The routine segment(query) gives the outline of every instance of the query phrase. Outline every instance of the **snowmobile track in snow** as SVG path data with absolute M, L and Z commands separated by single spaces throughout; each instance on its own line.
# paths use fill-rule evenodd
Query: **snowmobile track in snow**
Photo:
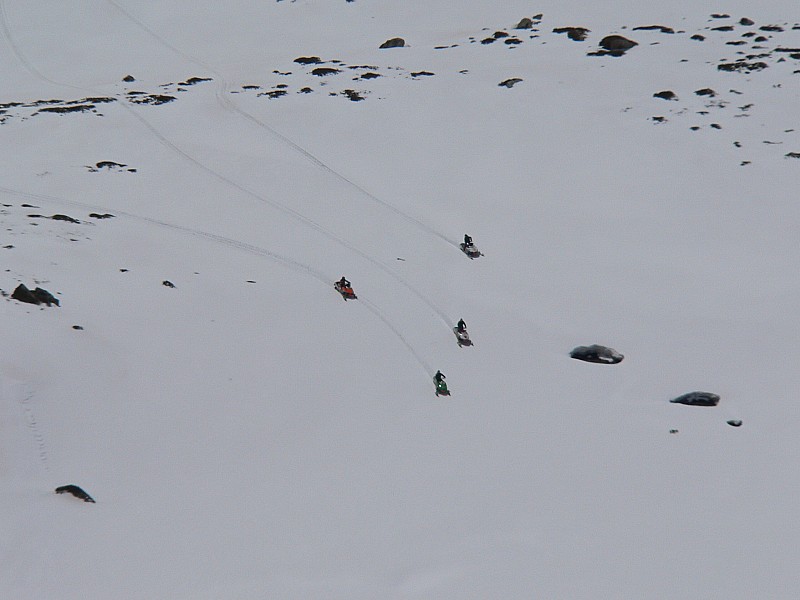
M 333 278 L 303 263 L 263 248 L 234 239 L 180 225 L 170 223 L 149 217 L 138 215 L 124 211 L 115 210 L 113 214 L 133 220 L 179 232 L 252 254 L 273 260 L 293 271 L 311 276 L 327 287 Z M 48 202 L 96 212 L 109 212 L 107 208 L 47 195 L 31 193 L 4 187 L 0 187 L 0 192 L 35 199 L 41 202 Z M 361 297 L 358 301 L 380 319 L 405 346 L 428 374 L 432 374 L 432 369 L 402 334 L 380 310 L 377 306 Z
M 145 127 L 166 147 L 211 176 L 233 187 L 248 196 L 272 207 L 296 219 L 371 263 L 402 285 L 437 314 L 449 329 L 453 326 L 445 312 L 388 266 L 303 214 L 289 207 L 269 199 L 241 185 L 232 179 L 216 171 L 181 148 L 166 137 L 129 104 L 123 96 L 118 104 Z M 90 95 L 103 95 L 100 91 L 53 80 L 45 76 L 30 63 L 13 41 L 6 20 L 4 11 L 0 10 L 0 18 L 3 32 L 18 59 L 36 77 L 51 84 L 76 90 L 84 94 L 88 91 Z M 218 89 L 217 98 L 224 106 L 257 123 L 305 154 L 322 167 L 353 184 L 287 138 L 281 135 L 221 97 Z M 186 60 L 190 61 L 215 74 L 224 87 L 224 78 L 213 69 L 175 48 L 129 14 L 112 0 L 105 0 L 114 6 L 135 23 Z
M 393 205 L 381 199 L 335 169 L 288 137 L 278 132 L 274 128 L 238 106 L 229 97 L 231 89 L 224 77 L 218 70 L 198 59 L 182 51 L 170 43 L 125 9 L 114 0 L 106 0 L 129 20 L 152 37 L 159 43 L 187 61 L 192 63 L 213 74 L 218 84 L 216 88 L 216 96 L 219 103 L 225 110 L 235 113 L 268 132 L 273 137 L 290 147 L 316 166 L 324 170 L 350 186 L 371 200 L 387 209 L 426 232 L 437 237 L 457 248 L 458 244 L 415 217 L 404 212 Z

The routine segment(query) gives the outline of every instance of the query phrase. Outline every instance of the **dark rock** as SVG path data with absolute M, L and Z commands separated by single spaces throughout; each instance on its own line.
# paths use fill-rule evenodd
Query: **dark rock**
M 739 24 L 745 26 L 751 26 L 755 24 L 754 21 L 746 17 L 742 17 L 739 21 Z
M 98 214 L 100 213 L 91 213 L 90 212 L 89 217 L 96 219 L 104 219 L 113 218 L 116 216 L 115 215 L 108 213 Z
M 516 84 L 522 81 L 524 81 L 520 78 L 510 78 L 498 84 L 498 86 L 503 86 L 509 88 L 511 88 Z
M 768 38 L 763 36 L 759 36 L 755 38 L 754 41 L 760 43 L 768 41 Z
M 589 29 L 581 27 L 562 27 L 558 28 L 554 28 L 552 32 L 558 34 L 562 33 L 566 33 L 569 39 L 576 41 L 584 41 L 590 31 Z
M 675 93 L 669 90 L 666 90 L 653 94 L 653 97 L 660 98 L 666 100 L 676 100 L 678 99 Z
M 368 79 L 373 79 L 381 77 L 381 75 L 377 73 L 373 72 L 368 72 L 361 75 L 361 79 L 370 80 Z
M 738 46 L 745 45 L 747 42 L 743 40 L 739 40 L 735 41 L 730 41 L 726 42 L 726 45 Z
M 493 35 L 494 39 L 498 39 L 510 37 L 508 33 L 504 31 L 496 31 Z
M 266 96 L 272 99 L 278 98 L 287 94 L 286 90 L 275 90 L 267 92 L 259 93 L 258 96 Z
M 175 288 L 176 286 L 171 282 L 167 280 L 165 280 L 161 282 L 163 286 L 171 288 Z
M 168 103 L 176 100 L 176 97 L 168 95 L 162 95 L 158 94 L 146 95 L 136 94 L 129 92 L 128 96 L 129 96 L 128 100 L 133 103 L 137 104 L 160 105 Z
M 302 64 L 319 64 L 323 61 L 318 57 L 313 56 L 309 57 L 299 57 L 294 60 L 295 63 Z
M 663 33 L 669 34 L 673 34 L 676 32 L 672 28 L 660 25 L 650 25 L 648 26 L 638 26 L 633 28 L 634 31 L 643 30 L 648 30 L 659 31 Z
M 123 168 L 127 166 L 127 165 L 114 162 L 115 161 L 101 161 L 96 164 L 96 169 L 101 169 L 105 168 L 109 169 L 114 168 Z
M 185 81 L 177 84 L 183 86 L 190 86 L 195 85 L 202 82 L 212 81 L 212 78 L 191 77 Z
M 23 302 L 37 305 L 44 304 L 48 306 L 55 304 L 56 306 L 60 306 L 60 302 L 48 291 L 38 287 L 31 291 L 23 284 L 19 284 L 12 294 L 10 298 Z
M 129 83 L 135 81 L 135 78 L 131 75 L 126 75 L 122 80 Z
M 71 217 L 67 215 L 60 214 L 56 214 L 49 217 L 53 220 L 64 221 L 77 224 L 80 224 L 80 221 Z
M 335 68 L 323 67 L 319 67 L 314 69 L 313 69 L 311 73 L 316 76 L 322 77 L 338 73 L 341 71 Z
M 378 47 L 380 49 L 385 49 L 401 47 L 405 47 L 405 42 L 403 38 L 396 37 L 398 38 L 392 38 L 386 41 Z
M 96 104 L 109 103 L 116 102 L 118 99 L 111 97 L 88 97 L 81 100 L 77 101 L 70 102 L 69 104 L 78 104 L 85 103 Z
M 763 70 L 769 66 L 764 62 L 747 62 L 742 60 L 732 63 L 725 63 L 718 65 L 717 70 L 731 72 L 742 72 L 749 73 L 753 71 Z
M 611 35 L 603 38 L 600 43 L 601 50 L 590 53 L 588 54 L 592 56 L 605 56 L 607 55 L 617 57 L 623 56 L 625 52 L 639 43 L 619 35 Z
M 712 28 L 712 31 L 714 31 L 729 32 L 734 30 L 734 27 L 729 25 L 724 25 L 726 26 L 721 26 Z
M 730 18 L 730 14 L 719 13 L 715 13 L 710 15 L 711 17 L 715 19 L 719 19 Z
M 796 152 L 790 152 L 786 154 L 785 153 L 785 157 L 790 158 L 800 159 L 800 153 Z
M 654 116 L 650 119 L 655 122 L 658 123 L 662 123 L 666 122 L 666 118 L 662 116 Z
M 711 123 L 710 126 L 711 128 L 718 129 L 718 130 L 722 128 L 720 124 L 716 123 Z
M 74 325 L 71 327 L 75 330 L 84 330 L 84 328 L 82 326 L 78 325 Z
M 570 355 L 572 358 L 588 362 L 607 364 L 616 364 L 622 361 L 624 356 L 615 350 L 611 348 L 596 344 L 594 345 L 577 347 L 571 351 Z
M 716 92 L 713 89 L 709 88 L 705 88 L 697 90 L 694 93 L 699 96 L 707 96 L 712 97 L 716 96 Z
M 530 18 L 526 17 L 522 19 L 521 19 L 519 23 L 513 28 L 517 29 L 531 29 L 533 26 L 533 22 Z
M 599 44 L 603 49 L 611 51 L 625 51 L 639 44 L 634 41 L 619 35 L 611 35 L 603 38 Z
M 77 112 L 84 112 L 89 111 L 95 108 L 93 104 L 78 104 L 80 105 L 62 106 L 48 106 L 40 109 L 38 112 L 42 113 L 43 112 L 56 113 L 61 114 Z
M 55 493 L 59 494 L 68 493 L 85 502 L 95 503 L 95 500 L 87 493 L 83 489 L 78 486 L 73 484 L 62 486 L 55 488 Z
M 512 38 L 510 37 L 504 40 L 505 44 L 510 46 L 517 45 L 522 43 L 522 40 L 521 40 L 517 38 Z
M 719 403 L 720 397 L 719 395 L 707 392 L 696 391 L 685 394 L 669 401 L 675 403 L 693 406 L 704 406 L 711 407 L 715 406 Z
M 304 94 L 312 93 L 312 88 L 308 87 L 303 87 L 305 88 L 301 88 L 298 93 L 306 93 Z
M 691 40 L 700 41 L 704 41 L 706 37 L 700 34 L 695 34 L 690 37 Z
M 740 420 L 729 420 L 725 423 L 734 427 L 739 427 L 742 425 L 742 421 Z
M 493 37 L 489 37 L 482 40 L 481 39 L 481 44 L 486 45 L 493 43 L 497 40 Z
M 364 97 L 360 95 L 357 91 L 350 89 L 345 89 L 342 93 L 346 96 L 352 101 L 360 101 L 364 100 Z
M 420 71 L 418 72 L 412 72 L 409 74 L 413 77 L 428 76 L 434 76 L 435 74 L 431 72 L 427 71 Z
M 783 32 L 784 30 L 781 26 L 775 25 L 767 25 L 759 27 L 759 30 L 767 32 Z

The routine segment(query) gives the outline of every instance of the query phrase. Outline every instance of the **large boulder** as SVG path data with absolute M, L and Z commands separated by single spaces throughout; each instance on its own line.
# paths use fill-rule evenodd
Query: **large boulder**
M 624 359 L 624 355 L 611 348 L 595 344 L 588 346 L 579 346 L 572 350 L 570 354 L 572 358 L 588 362 L 607 364 L 616 364 L 620 362 Z
M 670 402 L 675 403 L 693 406 L 704 406 L 711 407 L 715 406 L 719 403 L 720 397 L 719 395 L 709 392 L 695 391 L 683 395 L 671 400 Z
M 404 39 L 397 37 L 399 38 L 392 38 L 386 41 L 378 47 L 381 49 L 384 49 L 400 47 L 404 47 L 405 43 Z
M 634 41 L 619 35 L 609 35 L 602 39 L 599 44 L 603 49 L 610 51 L 626 51 L 639 44 Z
M 608 55 L 617 57 L 622 56 L 625 52 L 639 44 L 634 41 L 619 35 L 610 35 L 605 37 L 600 41 L 599 45 L 601 49 L 595 52 L 588 53 L 593 56 L 603 56 Z
M 59 300 L 56 298 L 48 291 L 38 287 L 31 291 L 24 284 L 20 284 L 14 291 L 10 298 L 23 302 L 38 305 L 45 304 L 50 307 L 53 304 L 60 306 Z

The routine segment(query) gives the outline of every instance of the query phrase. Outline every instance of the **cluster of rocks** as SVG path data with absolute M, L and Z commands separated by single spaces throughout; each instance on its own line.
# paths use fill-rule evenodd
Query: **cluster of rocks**
M 23 284 L 19 284 L 11 295 L 12 299 L 25 303 L 40 305 L 44 304 L 49 307 L 53 305 L 60 306 L 59 300 L 53 296 L 50 292 L 37 286 L 33 291 Z
M 25 118 L 43 114 L 55 114 L 60 115 L 85 113 L 102 116 L 101 106 L 117 102 L 118 98 L 103 96 L 98 97 L 87 97 L 69 100 L 53 99 L 43 99 L 30 102 L 15 101 L 0 103 L 0 125 L 14 118 Z M 188 88 L 203 82 L 211 81 L 213 79 L 193 76 L 176 83 L 167 83 L 157 86 L 168 93 L 127 90 L 124 95 L 125 100 L 133 104 L 157 106 L 175 101 L 177 97 L 171 94 L 187 91 Z M 127 75 L 121 79 L 126 83 L 132 83 L 137 80 L 131 75 Z

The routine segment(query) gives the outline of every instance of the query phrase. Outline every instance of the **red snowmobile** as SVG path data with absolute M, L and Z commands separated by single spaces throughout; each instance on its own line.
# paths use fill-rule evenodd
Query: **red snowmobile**
M 337 291 L 341 294 L 345 301 L 349 299 L 357 299 L 350 282 L 343 277 L 340 281 L 335 282 L 334 286 Z

